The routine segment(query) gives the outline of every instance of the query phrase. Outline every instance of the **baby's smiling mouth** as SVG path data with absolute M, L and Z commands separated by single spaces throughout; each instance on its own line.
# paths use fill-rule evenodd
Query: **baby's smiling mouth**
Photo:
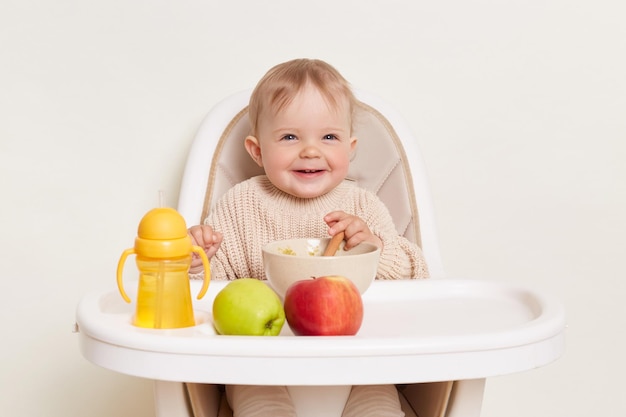
M 296 170 L 296 172 L 301 173 L 307 174 L 323 172 L 325 170 L 317 169 L 304 169 L 300 170 Z

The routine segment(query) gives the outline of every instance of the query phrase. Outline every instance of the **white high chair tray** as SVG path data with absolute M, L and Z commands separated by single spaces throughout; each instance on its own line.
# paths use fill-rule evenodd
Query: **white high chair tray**
M 77 316 L 82 354 L 93 363 L 118 372 L 158 380 L 235 384 L 278 385 L 340 385 L 429 382 L 481 378 L 526 370 L 542 366 L 558 358 L 564 350 L 565 313 L 558 300 L 525 288 L 498 283 L 469 280 L 433 279 L 425 280 L 375 281 L 363 296 L 365 313 L 362 327 L 356 336 L 304 337 L 293 336 L 286 323 L 279 337 L 217 336 L 211 322 L 212 299 L 228 282 L 212 281 L 205 298 L 193 301 L 198 325 L 184 329 L 160 330 L 137 328 L 130 323 L 135 306 L 124 302 L 117 290 L 85 296 L 78 305 Z M 192 281 L 192 296 L 199 292 L 201 282 Z M 131 300 L 136 295 L 129 290 Z

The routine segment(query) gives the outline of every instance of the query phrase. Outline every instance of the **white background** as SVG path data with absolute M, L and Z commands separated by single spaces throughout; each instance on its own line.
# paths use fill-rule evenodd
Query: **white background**
M 488 379 L 484 403 L 484 417 L 626 415 L 623 387 L 626 278 L 624 273 L 626 194 L 626 6 L 622 0 L 453 0 L 268 1 L 2 0 L 0 4 L 0 304 L 3 333 L 0 348 L 0 416 L 152 416 L 151 382 L 100 369 L 80 357 L 77 335 L 72 333 L 75 306 L 86 291 L 114 285 L 116 263 L 123 250 L 132 246 L 138 221 L 146 211 L 158 204 L 158 190 L 165 190 L 169 205 L 176 205 L 179 181 L 190 141 L 203 116 L 220 98 L 253 85 L 271 65 L 296 57 L 318 57 L 333 63 L 355 86 L 370 91 L 393 104 L 409 122 L 423 149 L 434 196 L 444 264 L 450 276 L 528 283 L 560 296 L 568 308 L 567 352 L 559 361 L 538 370 Z

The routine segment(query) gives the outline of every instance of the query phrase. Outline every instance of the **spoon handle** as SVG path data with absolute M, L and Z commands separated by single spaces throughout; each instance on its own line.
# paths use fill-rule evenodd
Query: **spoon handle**
M 335 235 L 332 238 L 328 244 L 323 254 L 323 256 L 334 256 L 339 247 L 340 243 L 344 240 L 345 235 L 344 232 L 340 232 Z

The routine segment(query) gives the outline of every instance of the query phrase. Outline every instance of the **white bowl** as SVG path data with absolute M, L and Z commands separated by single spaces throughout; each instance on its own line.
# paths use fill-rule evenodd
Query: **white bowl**
M 380 253 L 380 249 L 375 245 L 364 242 L 347 251 L 343 249 L 343 241 L 335 256 L 321 256 L 331 238 L 321 239 L 294 239 L 270 242 L 263 249 L 264 270 L 269 283 L 278 294 L 283 298 L 288 287 L 296 281 L 313 277 L 333 275 L 340 275 L 352 280 L 362 295 L 369 287 L 376 276 Z

